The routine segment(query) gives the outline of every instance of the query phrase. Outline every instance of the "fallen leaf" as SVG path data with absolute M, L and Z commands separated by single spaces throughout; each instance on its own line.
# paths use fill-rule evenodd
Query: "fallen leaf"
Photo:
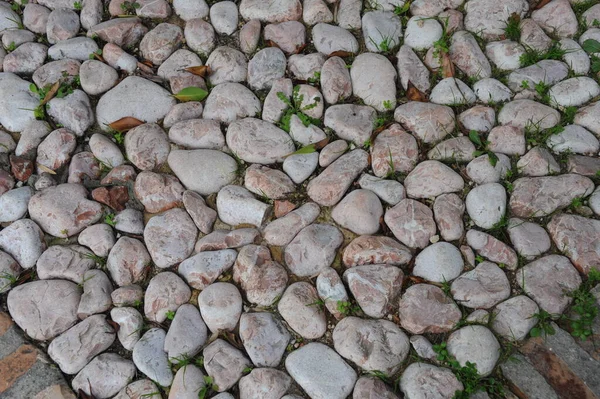
M 79 389 L 78 392 L 79 397 L 82 399 L 94 399 L 96 398 L 92 395 L 88 395 L 86 392 L 81 389 Z
M 271 40 L 267 40 L 265 43 L 266 46 L 269 47 L 273 47 L 280 48 L 278 44 Z
M 426 281 L 422 278 L 415 276 L 409 276 L 409 279 L 415 283 L 425 283 Z M 434 284 L 436 283 L 431 283 Z M 429 281 L 428 283 L 430 283 Z
M 116 334 L 119 331 L 120 327 L 120 325 L 114 321 L 109 319 L 106 319 L 107 322 L 114 330 Z
M 303 147 L 288 155 L 287 156 L 299 154 L 308 154 L 316 152 L 316 149 L 315 144 L 310 144 L 304 147 Z
M 319 150 L 320 149 L 324 148 L 329 142 L 329 138 L 326 138 L 314 143 L 315 149 Z
M 440 62 L 442 70 L 442 73 L 444 78 L 453 77 L 455 76 L 455 70 L 454 65 L 451 60 L 449 55 L 448 52 L 443 51 L 440 55 Z
M 138 68 L 142 71 L 149 74 L 154 74 L 154 70 L 149 66 L 144 63 L 140 62 L 138 62 L 137 65 Z
M 47 93 L 44 98 L 40 103 L 40 105 L 44 105 L 54 97 L 58 91 L 60 87 L 60 81 L 56 81 L 58 82 L 55 82 Z
M 38 168 L 47 173 L 54 175 L 56 175 L 56 172 L 53 170 L 43 165 L 38 163 L 38 165 L 37 163 Z
M 185 68 L 184 70 L 198 76 L 205 77 L 211 74 L 211 70 L 209 66 L 205 65 L 206 66 L 197 66 Z
M 333 57 L 335 56 L 345 58 L 353 55 L 353 53 L 339 50 L 340 51 L 335 51 L 330 54 L 329 53 L 329 57 Z
M 536 10 L 540 9 L 546 5 L 553 0 L 541 0 L 534 8 L 534 10 Z
M 136 118 L 128 116 L 130 117 L 124 117 L 107 125 L 107 126 L 116 131 L 121 132 L 127 131 L 140 125 L 144 124 L 144 122 Z
M 22 284 L 34 278 L 35 274 L 34 270 L 33 269 L 29 269 L 20 274 L 17 279 L 14 285 L 15 286 L 21 285 Z
M 201 101 L 208 96 L 208 92 L 202 88 L 196 87 L 188 87 L 183 89 L 172 96 L 183 102 L 190 101 Z
M 304 45 L 297 46 L 295 50 L 292 54 L 297 54 L 303 51 L 307 46 L 307 44 L 302 44 Z
M 406 94 L 407 98 L 411 101 L 426 102 L 428 102 L 428 98 L 427 98 L 426 94 L 423 93 L 412 84 L 412 82 L 408 81 Z

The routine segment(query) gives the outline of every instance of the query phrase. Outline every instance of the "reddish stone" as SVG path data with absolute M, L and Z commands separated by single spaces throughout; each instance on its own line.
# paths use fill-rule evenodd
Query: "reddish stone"
M 8 191 L 14 186 L 15 182 L 13 177 L 6 171 L 0 169 L 0 195 L 1 195 Z
M 0 394 L 7 390 L 24 374 L 35 364 L 38 354 L 37 350 L 32 345 L 21 345 L 17 350 L 0 360 L 0 374 L 2 377 L 0 380 Z
M 280 218 L 280 217 L 284 216 L 296 208 L 296 205 L 289 201 L 283 201 L 277 200 L 275 201 L 274 202 L 274 214 L 276 218 Z
M 110 207 L 115 210 L 120 211 L 125 210 L 125 205 L 129 200 L 128 190 L 127 187 L 121 186 L 116 186 L 111 188 L 101 187 L 97 188 L 92 191 L 92 197 L 97 201 Z
M 129 165 L 121 165 L 114 168 L 101 180 L 101 184 L 106 185 L 110 185 L 118 183 L 123 183 L 132 182 L 136 180 L 137 175 L 133 167 Z
M 23 182 L 27 181 L 33 172 L 34 168 L 34 165 L 32 161 L 18 156 L 11 155 L 10 157 L 11 169 L 12 173 L 18 180 Z

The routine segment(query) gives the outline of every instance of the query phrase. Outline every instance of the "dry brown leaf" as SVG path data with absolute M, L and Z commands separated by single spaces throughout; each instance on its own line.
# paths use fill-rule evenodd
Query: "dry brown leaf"
M 278 44 L 271 40 L 267 40 L 265 43 L 266 46 L 269 47 L 273 47 L 280 48 Z
M 408 86 L 406 94 L 407 98 L 411 101 L 426 102 L 428 102 L 428 98 L 427 98 L 426 94 L 423 93 L 412 84 L 412 82 L 408 81 Z
M 38 165 L 37 163 L 38 168 L 47 173 L 54 175 L 56 175 L 56 172 L 53 170 L 43 165 L 38 163 Z
M 119 331 L 120 327 L 120 325 L 112 320 L 108 319 L 107 318 L 107 322 L 114 330 L 116 334 Z
M 322 139 L 322 140 L 315 143 L 314 144 L 316 150 L 319 150 L 325 147 L 329 142 L 329 138 L 324 138 L 326 139 Z
M 353 55 L 353 53 L 345 51 L 341 51 L 341 50 L 339 51 L 335 51 L 330 54 L 329 53 L 329 57 L 333 57 L 335 56 L 343 58 L 348 57 Z
M 56 82 L 55 82 L 47 93 L 44 98 L 40 103 L 41 106 L 45 105 L 45 104 L 53 98 L 54 98 L 60 87 L 60 80 Z
M 94 399 L 96 398 L 92 395 L 89 395 L 86 393 L 81 389 L 79 389 L 78 392 L 79 397 L 82 399 Z
M 140 70 L 146 73 L 150 74 L 154 74 L 154 71 L 150 65 L 149 67 L 146 63 L 140 62 L 138 62 L 137 65 Z
M 297 46 L 295 50 L 292 54 L 297 54 L 302 52 L 307 46 L 307 44 L 302 44 L 304 45 Z
M 121 132 L 127 131 L 140 125 L 144 124 L 144 122 L 136 118 L 132 117 L 124 117 L 107 125 L 113 130 Z
M 211 70 L 209 66 L 205 65 L 206 66 L 197 66 L 185 68 L 184 70 L 198 76 L 205 77 L 211 74 Z
M 448 53 L 444 51 L 440 53 L 440 61 L 442 72 L 444 78 L 453 77 L 455 76 L 455 70 L 454 65 L 452 62 Z
M 540 9 L 549 3 L 552 0 L 541 0 L 534 8 L 534 10 L 536 10 Z

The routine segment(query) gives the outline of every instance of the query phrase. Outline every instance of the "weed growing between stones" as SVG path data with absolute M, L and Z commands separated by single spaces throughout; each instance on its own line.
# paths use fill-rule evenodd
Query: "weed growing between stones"
M 514 12 L 509 18 L 506 24 L 504 31 L 504 35 L 507 39 L 512 41 L 519 42 L 521 34 L 520 22 L 520 16 Z
M 475 144 L 477 149 L 473 152 L 473 156 L 476 157 L 486 154 L 488 155 L 488 159 L 491 165 L 495 167 L 498 161 L 497 155 L 492 151 L 488 149 L 489 141 L 484 139 L 481 139 L 477 131 L 471 130 L 469 133 L 469 139 Z
M 531 317 L 536 319 L 538 324 L 530 330 L 530 337 L 536 337 L 550 335 L 555 335 L 555 330 L 552 324 L 552 315 L 544 310 L 540 310 L 539 312 L 535 314 Z
M 504 397 L 504 390 L 501 382 L 493 377 L 484 377 L 480 376 L 474 363 L 470 362 L 466 362 L 465 366 L 461 366 L 459 362 L 449 353 L 446 342 L 433 345 L 433 349 L 437 354 L 437 360 L 452 370 L 458 379 L 463 385 L 464 389 L 461 391 L 456 391 L 452 399 L 469 399 L 471 395 L 481 391 L 485 391 L 492 397 Z
M 320 98 L 316 97 L 313 103 L 303 106 L 302 103 L 304 99 L 304 95 L 299 93 L 300 86 L 295 86 L 292 95 L 292 101 L 282 92 L 278 92 L 277 95 L 280 100 L 287 105 L 287 107 L 282 116 L 278 125 L 281 129 L 289 133 L 292 115 L 296 115 L 307 128 L 311 124 L 319 127 L 321 123 L 320 119 L 316 119 L 309 116 L 303 112 L 314 108 L 318 105 Z
M 573 299 L 573 304 L 571 310 L 576 316 L 568 320 L 571 328 L 571 334 L 575 337 L 585 340 L 592 337 L 594 321 L 598 314 L 599 309 L 596 303 L 596 299 L 590 290 L 597 284 L 600 283 L 600 271 L 595 269 L 591 269 L 585 282 L 576 290 L 569 294 Z
M 561 48 L 558 42 L 554 41 L 551 47 L 546 51 L 542 51 L 536 50 L 530 47 L 526 47 L 525 53 L 521 55 L 520 59 L 521 67 L 524 67 L 532 65 L 542 60 L 561 60 L 564 55 L 569 51 Z

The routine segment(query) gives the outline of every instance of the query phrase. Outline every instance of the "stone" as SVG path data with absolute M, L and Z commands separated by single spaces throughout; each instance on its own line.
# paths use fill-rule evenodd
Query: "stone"
M 49 15 L 51 12 L 49 9 L 41 5 L 33 3 L 28 3 L 23 10 L 22 18 L 23 17 L 22 23 L 25 27 L 32 32 L 39 34 L 46 34 L 46 27 Z M 10 28 L 17 28 L 17 26 L 15 25 Z M 13 24 L 10 20 L 8 24 Z
M 72 59 L 80 61 L 84 61 L 89 59 L 90 54 L 98 52 L 99 50 L 97 43 L 92 39 L 87 37 L 76 37 L 59 42 L 48 49 L 48 57 L 55 60 L 68 59 Z
M 457 392 L 463 390 L 463 385 L 449 369 L 435 366 L 427 363 L 414 362 L 404 370 L 400 380 L 400 388 L 407 398 L 413 398 L 417 399 L 430 397 L 447 398 L 452 398 Z
M 435 221 L 443 239 L 447 241 L 452 241 L 460 239 L 464 233 L 463 215 L 465 210 L 465 205 L 458 195 L 452 193 L 448 194 L 443 194 L 436 197 L 433 207 Z
M 214 384 L 218 387 L 215 391 L 222 392 L 227 390 L 237 383 L 242 376 L 245 369 L 252 365 L 249 359 L 240 351 L 222 339 L 217 339 L 203 349 L 203 355 L 205 360 L 204 367 L 206 371 L 213 379 Z
M 526 296 L 521 295 L 509 299 L 497 305 L 492 314 L 491 328 L 498 334 L 506 339 L 517 341 L 524 339 L 530 331 L 537 323 L 535 315 L 539 313 L 539 309 L 535 302 L 530 299 Z
M 138 61 L 135 57 L 127 53 L 120 47 L 112 43 L 108 43 L 103 47 L 103 51 L 102 55 L 108 65 L 118 70 L 122 70 L 127 72 L 132 73 L 136 71 L 138 66 L 137 65 Z
M 506 266 L 510 270 L 515 270 L 517 266 L 518 260 L 517 256 L 514 250 L 501 241 L 486 233 L 475 230 L 468 230 L 466 236 L 468 245 L 479 254 L 493 262 L 500 263 Z
M 23 44 L 5 56 L 3 62 L 3 68 L 4 72 L 25 75 L 33 74 L 37 69 L 43 65 L 48 53 L 48 47 L 40 43 L 29 42 Z
M 307 282 L 297 282 L 290 285 L 284 293 L 279 302 L 277 308 L 282 317 L 293 330 L 304 338 L 311 339 L 321 338 L 325 334 L 326 328 L 326 321 L 325 314 L 321 308 L 315 304 L 318 300 L 317 290 Z
M 467 165 L 466 172 L 470 179 L 477 184 L 482 184 L 497 183 L 504 179 L 511 168 L 510 158 L 504 154 L 498 153 L 494 153 L 497 158 L 496 165 L 492 166 L 490 159 L 488 154 L 484 154 L 474 159 Z
M 582 281 L 577 271 L 566 257 L 558 255 L 549 255 L 528 264 L 517 271 L 517 282 L 524 292 L 537 302 L 541 309 L 549 313 L 555 317 L 563 313 L 572 300 L 568 293 L 578 289 Z
M 462 136 L 451 138 L 443 141 L 439 143 L 427 153 L 427 157 L 432 160 L 456 162 L 467 162 L 473 160 L 473 154 L 476 151 L 473 142 L 468 137 Z
M 402 296 L 399 303 L 399 311 L 400 323 L 402 327 L 412 334 L 433 333 L 442 333 L 450 331 L 457 325 L 462 316 L 461 311 L 451 298 L 444 293 L 440 288 L 432 285 L 424 284 L 415 284 L 407 289 Z
M 104 272 L 97 270 L 88 270 L 83 277 L 83 291 L 77 312 L 79 318 L 84 319 L 92 315 L 105 312 L 111 308 L 112 304 L 111 293 L 113 289 L 112 284 Z
M 38 147 L 38 152 L 36 160 L 36 163 L 54 171 L 59 169 L 69 163 L 72 154 L 76 146 L 76 136 L 67 129 L 61 128 L 56 130 L 55 130 L 45 137 Z
M 375 234 L 379 229 L 379 223 L 380 219 L 383 215 L 383 209 L 378 198 L 372 191 L 360 189 L 356 189 L 349 194 L 333 209 L 331 216 L 339 225 L 352 231 L 357 234 Z
M 276 367 L 280 362 L 290 340 L 291 336 L 280 321 L 271 313 L 265 312 L 256 312 L 254 313 L 243 313 L 240 319 L 239 333 L 245 349 L 253 363 L 257 366 L 262 367 Z
M 490 104 L 507 102 L 511 100 L 513 94 L 512 94 L 511 90 L 502 83 L 495 79 L 491 78 L 485 78 L 487 79 L 482 79 L 473 84 L 473 91 L 481 102 Z
M 170 386 L 173 381 L 173 374 L 168 361 L 167 354 L 164 350 L 164 345 L 166 334 L 161 328 L 152 328 L 146 331 L 133 348 L 132 359 L 139 371 L 161 386 Z
M 458 277 L 451 285 L 451 293 L 454 299 L 463 306 L 474 309 L 481 308 L 489 309 L 498 303 L 508 298 L 511 291 L 508 279 L 503 271 L 494 263 L 485 261 L 480 263 L 475 269 L 467 272 Z
M 13 132 L 19 132 L 24 130 L 35 118 L 33 113 L 28 109 L 35 109 L 39 104 L 39 97 L 34 93 L 29 90 L 29 82 L 23 80 L 14 74 L 5 72 L 0 75 L 0 91 L 8 94 L 3 96 L 0 100 L 0 124 L 7 130 Z
M 181 205 L 182 201 L 182 195 L 185 190 L 176 178 L 171 175 L 161 174 L 146 171 L 142 171 L 137 177 L 135 181 L 134 188 L 135 197 L 141 202 L 147 212 L 154 213 L 158 213 Z
M 510 0 L 504 3 L 494 3 L 483 0 L 476 0 L 469 4 L 465 8 L 466 13 L 464 23 L 467 30 L 471 32 L 480 32 L 485 40 L 495 40 L 500 38 L 504 33 L 504 29 L 510 16 L 515 13 L 522 18 L 524 17 L 529 8 L 528 2 L 524 0 Z
M 111 297 L 114 305 L 118 307 L 121 306 L 130 306 L 135 305 L 141 303 L 144 295 L 144 292 L 140 286 L 136 285 L 131 285 L 129 286 L 124 286 L 116 289 L 111 293 Z
M 394 172 L 408 173 L 416 166 L 418 159 L 418 147 L 417 142 L 413 136 L 407 133 L 397 124 L 393 124 L 388 128 L 379 133 L 373 143 L 371 150 L 371 164 L 374 174 L 378 177 L 385 177 Z
M 249 374 L 240 379 L 239 384 L 240 396 L 247 398 L 261 398 L 270 399 L 281 398 L 282 395 L 286 393 L 290 386 L 292 380 L 285 372 L 274 369 L 264 368 L 253 369 Z
M 174 378 L 173 383 L 170 388 L 169 393 L 169 398 L 197 398 L 200 392 L 206 392 L 202 390 L 206 387 L 205 377 L 204 373 L 199 368 L 192 364 L 188 364 L 180 368 L 177 372 Z
M 359 148 L 343 155 L 331 164 L 318 176 L 309 182 L 307 189 L 309 197 L 320 205 L 325 206 L 333 206 L 339 202 L 353 181 L 368 164 L 368 154 Z
M 398 398 L 394 391 L 389 387 L 382 381 L 375 377 L 362 376 L 358 380 L 355 385 L 352 398 L 354 399 L 374 397 L 378 397 L 384 399 L 396 399 Z
M 253 53 L 256 49 L 260 38 L 261 30 L 261 25 L 259 19 L 252 19 L 243 25 L 239 33 L 240 50 L 242 50 L 245 54 L 249 54 Z
M 210 251 L 231 248 L 238 248 L 250 244 L 259 242 L 260 232 L 254 228 L 240 228 L 229 231 L 227 230 L 216 230 L 204 237 L 198 240 L 195 247 L 195 252 Z
M 0 277 L 0 293 L 8 292 L 11 288 L 11 286 L 19 275 L 21 271 L 21 268 L 17 262 L 8 254 L 0 250 L 0 275 L 3 277 Z
M 345 29 L 351 30 L 352 29 L 360 29 L 362 24 L 361 20 L 361 16 L 362 2 L 355 0 L 341 0 L 338 11 L 336 16 L 336 20 L 339 26 Z
M 124 142 L 127 157 L 138 169 L 145 170 L 154 170 L 166 162 L 170 151 L 170 145 L 166 134 L 160 126 L 154 123 L 149 123 L 140 125 L 127 132 Z
M 246 80 L 247 72 L 247 64 L 246 57 L 242 52 L 229 47 L 223 46 L 215 49 L 210 55 L 206 63 L 212 71 L 208 77 L 211 84 L 216 85 L 226 82 L 242 82 Z
M 89 317 L 60 335 L 53 340 L 48 347 L 48 354 L 59 366 L 64 373 L 69 374 L 76 374 L 85 366 L 97 355 L 109 348 L 116 338 L 116 335 L 113 329 L 108 323 L 105 315 L 95 315 Z
M 314 26 L 312 32 L 313 42 L 317 51 L 323 54 L 328 55 L 337 51 L 344 51 L 352 53 L 357 53 L 359 49 L 358 43 L 355 37 L 347 30 L 341 27 L 323 23 L 319 23 Z
M 7 297 L 7 305 L 9 313 L 16 324 L 30 337 L 36 340 L 43 341 L 51 339 L 67 330 L 77 322 L 77 307 L 79 303 L 81 292 L 80 288 L 74 283 L 62 280 L 39 280 L 20 285 L 10 290 Z
M 303 11 L 302 20 L 308 25 L 313 25 L 321 22 L 328 23 L 333 21 L 333 15 L 331 11 L 323 0 L 308 0 L 303 2 Z
M 319 165 L 322 167 L 327 167 L 346 152 L 348 148 L 348 143 L 344 140 L 337 140 L 328 144 L 323 148 L 319 154 Z
M 542 177 L 526 177 L 515 180 L 513 184 L 514 188 L 510 198 L 509 205 L 511 211 L 515 216 L 524 218 L 535 217 L 542 217 L 550 214 L 557 210 L 568 206 L 574 198 L 580 197 L 584 197 L 592 193 L 594 189 L 594 185 L 592 181 L 585 177 L 573 174 L 564 174 L 566 175 Z
M 217 197 L 217 211 L 221 220 L 226 223 L 232 226 L 236 226 L 242 224 L 250 224 L 260 228 L 264 224 L 271 211 L 271 207 L 255 198 L 251 192 L 242 187 L 233 185 L 228 185 L 221 189 Z
M 176 14 L 185 21 L 197 18 L 206 18 L 209 14 L 209 8 L 205 0 L 196 1 L 182 0 L 173 0 L 173 7 Z
M 214 48 L 215 44 L 215 32 L 213 26 L 202 18 L 195 18 L 186 21 L 184 33 L 186 43 L 190 49 L 197 53 L 208 56 Z
M 553 157 L 551 153 L 547 149 L 539 147 L 533 147 L 525 156 L 521 157 L 517 163 L 517 168 L 521 171 L 523 175 L 537 177 L 560 172 L 560 166 Z
M 139 311 L 132 307 L 118 307 L 111 309 L 110 314 L 112 321 L 118 324 L 119 328 L 117 332 L 117 336 L 122 346 L 127 350 L 131 351 L 140 338 L 143 325 L 143 318 Z
M 164 350 L 167 352 L 170 363 L 179 363 L 187 358 L 191 358 L 200 352 L 201 348 L 205 343 L 207 338 L 207 328 L 197 308 L 191 304 L 185 304 L 179 307 L 169 327 L 165 340 Z
M 284 2 L 265 3 L 259 0 L 243 0 L 240 4 L 239 9 L 241 16 L 246 20 L 257 19 L 261 21 L 272 23 L 300 19 L 302 12 L 302 7 L 299 0 L 286 1 Z
M 237 251 L 230 249 L 223 249 L 225 250 L 201 252 L 181 262 L 178 268 L 178 273 L 182 275 L 190 286 L 196 289 L 202 290 L 206 288 L 215 281 L 218 277 L 232 266 L 237 256 Z
M 217 217 L 217 212 L 211 208 L 207 206 L 203 198 L 198 194 L 192 191 L 188 190 L 183 193 L 183 203 L 186 210 L 194 222 L 197 228 L 204 234 L 209 234 L 212 230 L 213 225 Z
M 489 59 L 499 70 L 506 71 L 512 71 L 521 67 L 520 57 L 525 53 L 525 48 L 518 43 L 510 40 L 503 40 L 499 41 L 496 41 L 486 44 L 485 53 Z
M 203 107 L 202 103 L 195 101 L 191 101 L 184 103 L 180 103 L 173 106 L 169 112 L 165 117 L 163 123 L 164 128 L 170 128 L 177 123 L 189 120 L 195 119 L 199 119 L 202 117 Z
M 112 43 L 118 46 L 127 48 L 132 47 L 139 43 L 142 38 L 148 31 L 140 19 L 136 17 L 130 18 L 112 19 L 98 24 L 88 29 L 87 36 L 92 37 L 96 36 L 105 42 Z
M 351 141 L 360 146 L 370 138 L 373 128 L 376 116 L 376 111 L 372 107 L 352 104 L 333 105 L 326 110 L 325 115 L 324 125 L 334 130 L 337 136 L 343 139 Z
M 449 51 L 451 61 L 463 72 L 469 77 L 477 80 L 485 78 L 490 78 L 492 74 L 491 65 L 480 48 L 475 38 L 472 33 L 465 31 L 459 31 L 452 35 L 451 43 Z M 480 31 L 472 30 L 467 27 L 470 32 L 478 32 Z M 485 31 L 481 33 L 485 36 Z M 465 23 L 466 26 L 466 18 Z
M 372 191 L 383 201 L 391 205 L 395 205 L 403 199 L 405 198 L 405 191 L 403 185 L 397 181 L 384 179 L 372 176 L 364 173 L 358 181 L 359 186 L 363 189 Z
M 353 362 L 364 370 L 382 372 L 387 375 L 391 375 L 395 373 L 407 356 L 410 348 L 408 337 L 396 324 L 386 320 L 367 320 L 356 317 L 346 317 L 337 324 L 332 335 L 335 349 L 340 355 Z
M 459 276 L 463 269 L 464 263 L 459 250 L 452 244 L 445 242 L 437 242 L 427 247 L 416 256 L 413 270 L 413 274 L 426 280 L 439 283 L 449 282 Z
M 572 9 L 569 0 L 556 0 L 545 6 L 535 10 L 531 13 L 531 18 L 541 26 L 548 33 L 556 35 L 561 38 L 567 38 L 572 37 L 578 32 L 578 22 L 577 17 Z
M 378 111 L 383 112 L 395 108 L 396 103 L 395 96 L 395 86 L 396 72 L 392 64 L 382 55 L 368 53 L 364 53 L 355 58 L 350 71 L 352 82 L 353 94 L 364 100 L 365 104 L 373 107 Z
M 372 52 L 384 52 L 396 47 L 400 44 L 402 35 L 402 27 L 400 19 L 394 12 L 377 10 L 373 11 L 365 12 L 362 18 L 362 27 L 365 44 L 368 50 Z
M 228 129 L 226 137 L 227 144 L 232 151 L 241 159 L 249 163 L 271 164 L 277 162 L 282 162 L 284 157 L 294 152 L 295 150 L 293 143 L 289 136 L 286 132 L 270 123 L 259 119 L 251 118 L 245 118 L 231 123 Z
M 567 79 L 555 85 L 547 92 L 551 99 L 551 104 L 557 107 L 564 107 L 581 106 L 600 94 L 600 87 L 593 79 L 585 77 L 576 77 L 574 78 Z
M 600 150 L 600 144 L 597 138 L 590 132 L 584 128 L 578 125 L 566 125 L 564 130 L 556 134 L 552 135 L 546 140 L 546 144 L 556 153 L 562 153 L 569 152 L 579 154 L 583 154 L 592 155 L 596 153 Z
M 297 209 L 292 211 L 285 216 L 273 221 L 266 226 L 263 231 L 264 238 L 270 245 L 284 246 L 291 242 L 294 237 L 304 228 L 316 220 L 319 214 L 320 210 L 319 206 L 314 203 L 308 202 Z
M 145 395 L 155 395 L 159 394 L 159 390 L 153 382 L 148 379 L 142 379 L 131 383 L 121 390 L 118 395 L 113 398 L 116 399 L 141 399 Z
M 193 251 L 197 234 L 197 229 L 187 212 L 179 208 L 175 208 L 167 211 L 150 219 L 144 230 L 144 239 L 149 252 L 155 265 L 160 268 L 166 268 L 178 263 L 189 257 Z
M 285 363 L 286 369 L 290 375 L 304 390 L 311 397 L 315 399 L 323 399 L 327 398 L 336 399 L 342 399 L 347 397 L 351 392 L 357 378 L 355 371 L 334 351 L 322 343 L 312 342 L 292 352 L 286 359 Z
M 238 12 L 237 7 L 234 2 L 222 2 L 219 4 L 214 4 L 210 9 L 210 20 L 217 33 L 227 35 L 231 35 L 236 30 L 238 23 Z
M 73 389 L 78 392 L 84 392 L 89 395 L 93 392 L 94 396 L 101 398 L 107 398 L 112 397 L 125 387 L 134 377 L 136 373 L 136 368 L 132 361 L 123 358 L 117 354 L 109 353 L 99 355 L 95 358 L 76 375 L 72 382 Z
M 21 219 L 12 223 L 0 232 L 0 248 L 13 257 L 19 264 L 22 268 L 27 269 L 32 268 L 46 247 L 44 240 L 44 235 L 42 231 L 36 223 L 29 219 Z
M 283 169 L 295 184 L 300 184 L 310 177 L 318 165 L 319 154 L 315 152 L 316 153 L 302 154 L 293 154 L 287 157 L 286 158 L 283 163 Z
M 321 271 L 330 266 L 335 257 L 336 251 L 343 241 L 343 235 L 336 227 L 326 224 L 311 224 L 301 230 L 291 242 L 285 247 L 285 260 L 287 265 L 291 272 L 301 277 L 314 276 L 318 275 Z
M 455 117 L 452 108 L 442 105 L 412 101 L 397 107 L 394 113 L 394 119 L 425 143 L 433 143 L 439 141 L 455 128 Z
M 55 245 L 50 247 L 40 255 L 37 261 L 37 271 L 39 279 L 51 279 L 55 278 L 69 280 L 82 285 L 84 284 L 84 276 L 87 271 L 94 268 L 95 264 L 94 260 L 89 257 L 92 254 L 84 248 L 76 245 L 69 246 Z
M 364 235 L 353 239 L 344 250 L 342 260 L 343 264 L 348 268 L 369 264 L 377 264 L 402 265 L 408 263 L 412 257 L 410 250 L 399 243 L 392 238 L 383 236 L 368 236 Z
M 210 285 L 203 290 L 198 297 L 198 305 L 204 321 L 208 327 L 213 333 L 224 330 L 233 330 L 237 324 L 242 311 L 242 297 L 238 290 L 233 284 L 217 282 Z
M 533 125 L 538 126 L 542 129 L 548 129 L 553 127 L 558 124 L 560 120 L 560 116 L 559 112 L 547 106 L 529 99 L 521 99 L 509 102 L 502 108 L 498 114 L 498 122 L 502 125 L 511 125 L 516 127 L 525 128 Z
M 530 66 L 515 70 L 509 75 L 508 82 L 508 86 L 514 91 L 521 91 L 526 88 L 534 88 L 536 84 L 543 83 L 550 86 L 559 82 L 566 78 L 568 74 L 568 66 L 563 62 L 555 60 L 543 60 Z
M 134 238 L 128 237 L 121 237 L 112 248 L 108 256 L 106 264 L 113 280 L 118 286 L 125 286 L 140 282 L 146 277 L 147 267 L 151 262 L 151 257 L 143 243 Z
M 66 40 L 75 37 L 80 28 L 80 22 L 78 14 L 72 10 L 65 8 L 56 8 L 49 14 L 46 27 L 46 35 L 49 43 L 54 44 L 60 41 Z
M 281 92 L 289 99 L 291 99 L 293 89 L 293 85 L 291 79 L 281 78 L 273 81 L 269 92 L 264 100 L 263 111 L 261 116 L 263 120 L 274 124 L 278 122 L 283 115 L 283 113 L 288 107 L 287 103 L 281 100 L 278 93 Z M 291 126 L 291 119 L 290 121 L 290 128 Z M 260 101 L 258 101 L 259 105 Z
M 500 346 L 497 340 L 491 331 L 487 327 L 475 325 L 473 326 L 467 326 L 453 332 L 449 337 L 447 343 L 448 352 L 464 367 L 467 361 L 475 364 L 480 375 L 485 376 L 490 374 L 494 367 L 500 355 Z
M 329 104 L 335 104 L 342 100 L 346 99 L 352 95 L 352 83 L 350 75 L 345 63 L 342 58 L 335 56 L 327 59 L 323 64 L 321 70 L 320 84 L 324 99 Z
M 274 43 L 287 54 L 296 54 L 301 47 L 304 46 L 305 40 L 305 28 L 303 24 L 297 21 L 287 21 L 276 24 L 270 24 L 265 26 L 263 34 L 265 40 L 269 40 Z
M 458 79 L 454 78 L 444 78 L 431 90 L 430 100 L 432 103 L 444 105 L 449 105 L 453 106 L 471 104 L 476 101 L 476 95 L 465 83 Z
M 443 30 L 441 24 L 434 19 L 414 16 L 408 20 L 404 36 L 404 44 L 405 44 L 416 50 L 426 50 L 434 45 L 434 43 L 442 37 Z
M 197 192 L 202 195 L 207 195 L 218 192 L 222 188 L 234 180 L 237 167 L 236 161 L 228 155 L 216 150 L 202 150 L 174 150 L 169 153 L 168 162 L 170 167 L 186 188 Z M 197 170 L 204 170 L 210 165 L 211 171 L 210 175 L 196 173 Z
M 109 124 L 118 120 L 124 117 L 130 116 L 148 123 L 154 123 L 164 118 L 176 101 L 169 92 L 153 82 L 137 76 L 129 76 L 123 80 L 116 86 L 104 94 L 100 99 L 96 107 L 96 119 L 102 130 L 107 131 Z M 119 21 L 129 20 L 133 18 L 126 18 Z M 107 22 L 117 21 L 116 19 Z M 151 98 L 151 103 L 147 100 Z
M 349 298 L 341 278 L 333 268 L 327 268 L 321 272 L 317 278 L 316 283 L 317 292 L 319 296 L 324 302 L 325 306 L 329 312 L 338 320 L 342 319 L 346 315 L 339 309 L 343 309 L 341 304 L 344 303 L 349 304 Z
M 28 187 L 21 187 L 9 191 L 0 196 L 0 222 L 2 223 L 15 221 L 22 218 L 26 214 L 29 200 L 33 194 L 32 188 Z
M 507 231 L 511 241 L 517 253 L 526 259 L 531 260 L 549 250 L 551 246 L 551 241 L 549 236 L 545 229 L 538 224 L 529 222 L 516 218 L 512 218 L 508 220 Z
M 395 266 L 387 265 L 366 265 L 352 267 L 344 272 L 343 278 L 352 294 L 363 311 L 366 315 L 375 318 L 382 318 L 391 312 L 399 295 L 404 275 L 401 269 Z
M 250 87 L 255 90 L 269 89 L 275 80 L 284 77 L 286 68 L 286 57 L 282 50 L 276 47 L 267 47 L 256 53 L 248 63 L 248 73 L 247 80 Z
M 144 309 L 145 317 L 152 321 L 160 323 L 166 320 L 167 312 L 172 312 L 177 310 L 179 306 L 189 301 L 191 295 L 191 291 L 187 285 L 175 274 L 171 272 L 161 272 L 154 276 L 150 281 L 145 293 L 144 304 Z
M 470 217 L 477 226 L 486 229 L 490 229 L 500 223 L 504 217 L 506 212 L 506 205 L 507 195 L 503 186 L 498 183 L 488 183 L 473 188 L 467 196 L 465 202 L 467 211 Z
M 436 225 L 433 218 L 433 212 L 425 205 L 415 200 L 408 199 L 404 199 L 395 206 L 387 210 L 384 217 L 385 222 L 397 239 L 402 243 L 410 248 L 423 248 L 427 246 L 431 237 L 435 235 L 436 231 Z
M 398 61 L 397 65 L 399 80 L 403 88 L 407 91 L 409 82 L 422 92 L 428 92 L 430 88 L 430 76 L 429 71 L 421 61 L 410 46 L 406 45 L 402 45 L 397 54 Z
M 36 193 L 31 199 L 29 203 L 29 211 L 31 218 L 39 224 L 43 230 L 57 237 L 68 237 L 78 233 L 90 225 L 95 223 L 100 219 L 102 210 L 100 204 L 86 199 L 87 191 L 83 186 L 76 184 L 62 184 L 58 186 L 49 188 L 41 192 Z

